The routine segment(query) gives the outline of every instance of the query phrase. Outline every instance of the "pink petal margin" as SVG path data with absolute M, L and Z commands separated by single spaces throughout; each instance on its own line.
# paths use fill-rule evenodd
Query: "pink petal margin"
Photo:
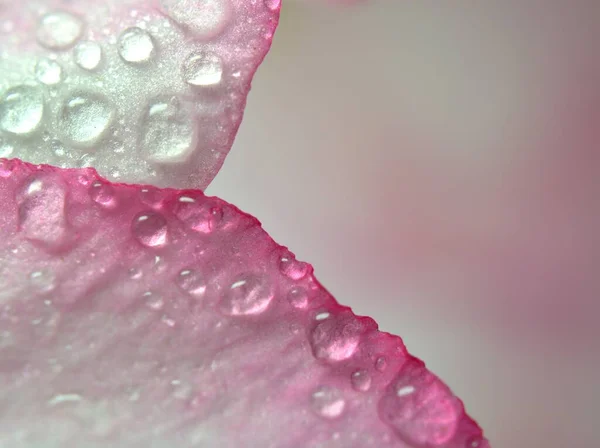
M 296 447 L 403 447 L 490 448 L 477 424 L 465 413 L 462 402 L 422 362 L 408 353 L 400 338 L 380 331 L 372 318 L 355 316 L 349 308 L 341 306 L 313 276 L 313 269 L 270 238 L 257 220 L 222 200 L 195 190 L 179 190 L 108 183 L 92 169 L 62 169 L 0 158 L 0 334 L 0 446 L 23 447 Z

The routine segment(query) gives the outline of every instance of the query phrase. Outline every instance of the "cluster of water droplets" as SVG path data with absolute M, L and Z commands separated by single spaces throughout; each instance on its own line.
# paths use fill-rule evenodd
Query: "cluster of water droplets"
M 122 3 L 112 0 L 107 6 L 91 3 L 85 14 L 65 9 L 39 9 L 39 2 L 28 0 L 15 17 L 4 18 L 5 26 L 14 22 L 30 22 L 35 35 L 0 35 L 0 157 L 17 157 L 33 163 L 47 163 L 64 167 L 94 166 L 101 174 L 115 180 L 170 186 L 205 188 L 220 167 L 237 131 L 251 76 L 267 51 L 280 5 L 240 0 L 209 0 L 197 5 L 183 0 L 161 0 L 159 9 L 148 10 L 143 1 Z

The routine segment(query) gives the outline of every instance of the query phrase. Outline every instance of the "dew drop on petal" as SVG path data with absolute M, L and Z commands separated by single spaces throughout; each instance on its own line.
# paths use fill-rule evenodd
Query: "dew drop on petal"
M 361 329 L 360 324 L 352 315 L 339 315 L 333 317 L 329 316 L 317 323 L 310 335 L 310 341 L 314 356 L 318 359 L 334 362 L 344 360 L 353 356 L 357 349 L 360 339 L 360 335 Z
M 155 45 L 152 36 L 146 31 L 138 27 L 132 27 L 125 30 L 120 34 L 118 42 L 118 50 L 119 54 L 124 61 L 135 64 L 140 64 L 147 63 L 153 56 L 155 52 Z
M 58 84 L 63 81 L 64 74 L 61 65 L 57 62 L 53 60 L 46 58 L 40 58 L 36 64 L 34 71 L 35 76 L 38 81 L 46 85 L 50 86 Z
M 185 81 L 192 86 L 211 86 L 219 84 L 221 82 L 223 71 L 223 66 L 221 58 L 217 54 L 210 52 L 197 52 L 189 55 L 185 60 L 182 67 L 182 74 Z
M 161 0 L 161 4 L 166 13 L 176 22 L 190 30 L 194 34 L 196 38 L 207 39 L 214 37 L 223 32 L 229 23 L 232 17 L 232 9 L 231 0 Z
M 102 95 L 98 93 L 88 92 L 77 92 L 67 97 L 63 103 L 59 111 L 58 122 L 63 136 L 67 141 L 75 146 L 84 147 L 90 147 L 95 145 L 106 133 L 114 120 L 115 112 L 114 106 Z
M 288 293 L 287 297 L 289 302 L 293 307 L 301 309 L 306 308 L 308 301 L 308 294 L 305 288 L 300 286 L 292 288 Z
M 103 206 L 108 207 L 114 205 L 116 199 L 114 188 L 109 184 L 98 181 L 91 184 L 90 191 L 90 196 L 93 201 Z
M 402 369 L 390 385 L 380 400 L 379 411 L 382 419 L 393 428 L 397 435 L 405 442 L 419 448 L 442 446 L 452 439 L 456 431 L 459 416 L 461 412 L 461 407 L 459 402 L 452 394 L 448 387 L 444 384 L 434 375 L 426 370 L 421 362 L 409 361 Z
M 192 295 L 196 296 L 200 296 L 205 292 L 206 288 L 206 282 L 203 276 L 198 272 L 194 270 L 189 269 L 185 269 L 180 272 L 177 277 L 176 280 L 177 285 L 183 290 Z
M 56 285 L 56 280 L 54 275 L 51 271 L 45 270 L 39 270 L 31 273 L 29 279 L 30 283 L 35 289 L 41 293 L 45 293 L 50 292 L 55 289 Z
M 366 392 L 370 389 L 372 380 L 370 374 L 365 370 L 357 370 L 351 374 L 351 384 L 354 390 L 362 392 Z
M 161 247 L 166 245 L 168 236 L 167 223 L 166 219 L 159 213 L 149 211 L 140 213 L 135 217 L 132 223 L 132 232 L 134 237 L 143 245 L 149 247 Z
M 44 96 L 42 92 L 38 87 L 27 85 L 20 85 L 11 88 L 6 91 L 0 100 L 0 128 L 9 133 L 16 135 L 24 135 L 29 134 L 36 130 L 42 121 L 44 110 Z
M 37 31 L 37 39 L 40 45 L 52 50 L 62 50 L 70 47 L 79 39 L 83 31 L 84 24 L 81 19 L 69 13 L 62 11 L 56 11 L 47 14 L 42 17 L 39 23 Z
M 304 277 L 308 272 L 308 266 L 306 263 L 298 261 L 292 253 L 287 251 L 279 258 L 279 267 L 281 272 L 285 275 L 294 280 L 298 280 Z
M 225 290 L 221 299 L 220 308 L 223 313 L 229 315 L 253 315 L 262 313 L 268 308 L 274 296 L 271 284 L 266 278 L 259 274 L 247 273 L 239 276 L 231 283 L 230 287 Z
M 380 372 L 384 372 L 386 370 L 387 366 L 387 359 L 383 356 L 381 356 L 377 358 L 375 362 L 375 366 L 376 370 Z
M 82 69 L 90 71 L 95 70 L 99 66 L 102 59 L 102 48 L 97 42 L 89 41 L 85 41 L 78 43 L 74 50 L 74 59 L 76 64 Z
M 311 400 L 311 405 L 314 412 L 320 416 L 329 419 L 334 419 L 341 416 L 345 408 L 346 403 L 339 390 L 331 387 L 319 387 L 312 393 Z
M 145 152 L 148 159 L 154 162 L 163 164 L 183 162 L 187 160 L 197 146 L 198 140 L 197 127 L 190 111 L 175 98 L 159 98 L 150 103 L 145 114 L 142 130 L 141 150 Z

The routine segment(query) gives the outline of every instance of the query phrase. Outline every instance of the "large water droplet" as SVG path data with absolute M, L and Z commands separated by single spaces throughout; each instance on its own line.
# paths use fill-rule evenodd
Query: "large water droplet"
M 115 109 L 109 102 L 107 98 L 100 94 L 91 92 L 78 92 L 69 96 L 64 102 L 59 112 L 58 120 L 63 137 L 73 145 L 81 147 L 90 147 L 99 142 L 106 133 L 114 119 L 115 113 Z
M 67 235 L 67 225 L 65 209 L 66 201 L 66 191 L 60 179 L 50 176 L 32 176 L 25 183 L 17 195 L 17 201 L 19 205 L 19 213 L 20 229 L 28 239 L 42 244 L 48 248 L 57 248 L 63 244 Z
M 17 135 L 23 135 L 28 134 L 36 130 L 42 121 L 44 110 L 44 97 L 42 92 L 38 87 L 26 85 L 19 85 L 8 89 L 0 100 L 0 128 L 5 131 Z
M 247 315 L 260 314 L 266 310 L 274 297 L 274 293 L 268 279 L 260 275 L 248 273 L 239 276 L 223 294 L 220 305 L 221 310 L 224 314 L 233 315 Z
M 354 390 L 362 392 L 366 392 L 370 389 L 372 380 L 370 374 L 365 370 L 359 370 L 352 373 L 351 378 L 351 383 Z
M 206 288 L 206 282 L 203 276 L 198 272 L 194 270 L 189 269 L 185 269 L 180 272 L 177 277 L 176 282 L 179 287 L 190 294 L 196 296 L 200 296 L 205 292 Z
M 185 81 L 189 84 L 195 86 L 210 86 L 218 84 L 221 82 L 223 70 L 222 60 L 217 54 L 210 52 L 197 52 L 189 55 L 185 60 L 182 67 L 182 74 Z
M 168 234 L 167 223 L 165 218 L 161 214 L 150 211 L 147 212 L 139 213 L 134 219 L 132 223 L 132 232 L 135 238 L 143 245 L 149 247 L 159 247 L 164 246 L 167 242 Z
M 418 361 L 408 361 L 388 388 L 380 400 L 379 409 L 382 420 L 389 424 L 400 438 L 412 446 L 425 448 L 441 446 L 450 441 L 455 434 L 461 409 L 460 403 L 452 394 L 448 387 L 444 384 L 434 375 L 426 370 L 422 363 Z
M 78 43 L 74 50 L 74 59 L 77 65 L 83 69 L 90 71 L 96 69 L 99 65 L 102 59 L 102 49 L 98 43 L 91 41 L 86 41 Z
M 155 45 L 152 37 L 148 32 L 138 27 L 132 27 L 125 30 L 120 34 L 118 44 L 118 52 L 122 59 L 127 62 L 137 64 L 142 64 L 148 62 L 153 56 L 155 52 Z
M 359 321 L 350 313 L 342 313 L 336 316 L 330 316 L 317 324 L 311 333 L 310 340 L 314 356 L 319 359 L 330 361 L 341 361 L 349 358 L 353 356 L 358 346 L 362 329 Z
M 81 19 L 69 13 L 62 11 L 57 11 L 46 14 L 42 17 L 38 26 L 37 33 L 37 39 L 40 45 L 52 50 L 60 50 L 65 49 L 74 44 L 81 35 L 83 31 L 83 23 Z
M 41 58 L 36 64 L 34 72 L 37 80 L 42 83 L 50 86 L 58 84 L 63 81 L 63 70 L 60 64 L 53 60 L 46 58 Z
M 146 112 L 142 130 L 141 148 L 150 160 L 157 163 L 174 163 L 186 161 L 197 146 L 198 140 L 197 127 L 192 117 L 191 108 L 187 107 L 174 97 L 165 97 L 157 99 L 150 103 Z
M 313 393 L 311 397 L 311 404 L 312 408 L 319 416 L 330 419 L 334 419 L 341 416 L 345 408 L 345 402 L 339 390 L 329 387 L 318 387 Z
M 161 0 L 162 7 L 172 19 L 189 29 L 195 34 L 197 38 L 208 39 L 217 35 L 224 31 L 230 21 L 232 14 L 232 6 L 230 0 Z

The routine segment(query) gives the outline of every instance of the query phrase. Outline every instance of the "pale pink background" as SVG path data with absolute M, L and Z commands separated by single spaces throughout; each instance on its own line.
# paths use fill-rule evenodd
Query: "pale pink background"
M 591 448 L 599 446 L 600 364 L 600 4 L 599 0 L 433 1 L 388 0 L 344 9 L 287 1 L 273 50 L 257 76 L 239 137 L 223 169 L 209 190 L 257 216 L 275 239 L 315 265 L 317 276 L 339 299 L 359 313 L 374 316 L 384 330 L 402 335 L 410 350 L 422 358 L 463 397 L 470 413 L 479 420 L 496 448 Z

